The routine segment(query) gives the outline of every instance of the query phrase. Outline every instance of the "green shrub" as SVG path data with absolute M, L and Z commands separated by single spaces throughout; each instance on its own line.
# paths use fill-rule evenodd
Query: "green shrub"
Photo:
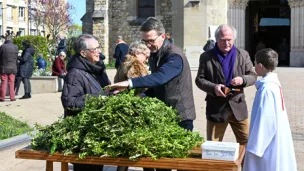
M 48 61 L 47 57 L 48 53 L 48 42 L 46 38 L 41 36 L 35 36 L 29 35 L 31 36 L 23 36 L 17 37 L 13 39 L 13 43 L 17 45 L 20 51 L 24 49 L 22 45 L 22 43 L 24 40 L 28 40 L 31 44 L 32 46 L 35 50 L 34 61 L 36 61 L 36 59 L 39 53 L 43 54 L 43 58 L 47 61 Z

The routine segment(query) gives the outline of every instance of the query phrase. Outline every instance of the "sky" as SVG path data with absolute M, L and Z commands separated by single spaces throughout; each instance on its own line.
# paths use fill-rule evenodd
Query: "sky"
M 81 20 L 79 19 L 85 14 L 86 8 L 86 1 L 84 0 L 69 0 L 67 1 L 73 5 L 75 9 L 72 15 L 73 17 L 73 23 L 77 24 L 81 26 L 82 24 Z

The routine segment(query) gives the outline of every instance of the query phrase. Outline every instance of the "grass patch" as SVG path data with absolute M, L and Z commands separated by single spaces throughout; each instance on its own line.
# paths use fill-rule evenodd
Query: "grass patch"
M 9 116 L 2 112 L 0 112 L 0 140 L 6 139 L 15 136 L 20 135 L 26 133 L 30 131 L 31 131 L 35 130 L 28 125 L 28 124 L 15 119 L 10 116 Z

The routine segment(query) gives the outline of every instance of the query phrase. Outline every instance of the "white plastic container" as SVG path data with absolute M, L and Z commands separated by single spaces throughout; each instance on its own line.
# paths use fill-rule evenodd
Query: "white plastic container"
M 201 145 L 202 149 L 202 159 L 212 159 L 217 160 L 234 161 L 238 158 L 239 154 L 239 143 L 226 142 L 222 142 L 206 141 Z

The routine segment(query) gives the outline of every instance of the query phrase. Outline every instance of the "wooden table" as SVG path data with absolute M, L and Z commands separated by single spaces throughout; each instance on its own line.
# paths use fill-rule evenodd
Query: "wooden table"
M 61 171 L 68 171 L 68 163 L 77 163 L 86 164 L 105 165 L 124 166 L 135 167 L 157 168 L 170 169 L 185 170 L 202 171 L 238 171 L 239 168 L 240 167 L 233 162 L 229 161 L 207 160 L 200 158 L 201 153 L 201 149 L 199 148 L 192 150 L 192 157 L 186 158 L 162 158 L 155 160 L 150 159 L 152 158 L 142 158 L 137 161 L 132 161 L 127 158 L 116 158 L 102 157 L 104 158 L 96 157 L 87 157 L 84 159 L 79 159 L 77 155 L 68 155 L 66 156 L 61 153 L 55 153 L 52 155 L 46 152 L 32 150 L 30 146 L 15 152 L 15 157 L 21 159 L 46 160 L 46 171 L 53 171 L 53 162 L 61 162 Z

